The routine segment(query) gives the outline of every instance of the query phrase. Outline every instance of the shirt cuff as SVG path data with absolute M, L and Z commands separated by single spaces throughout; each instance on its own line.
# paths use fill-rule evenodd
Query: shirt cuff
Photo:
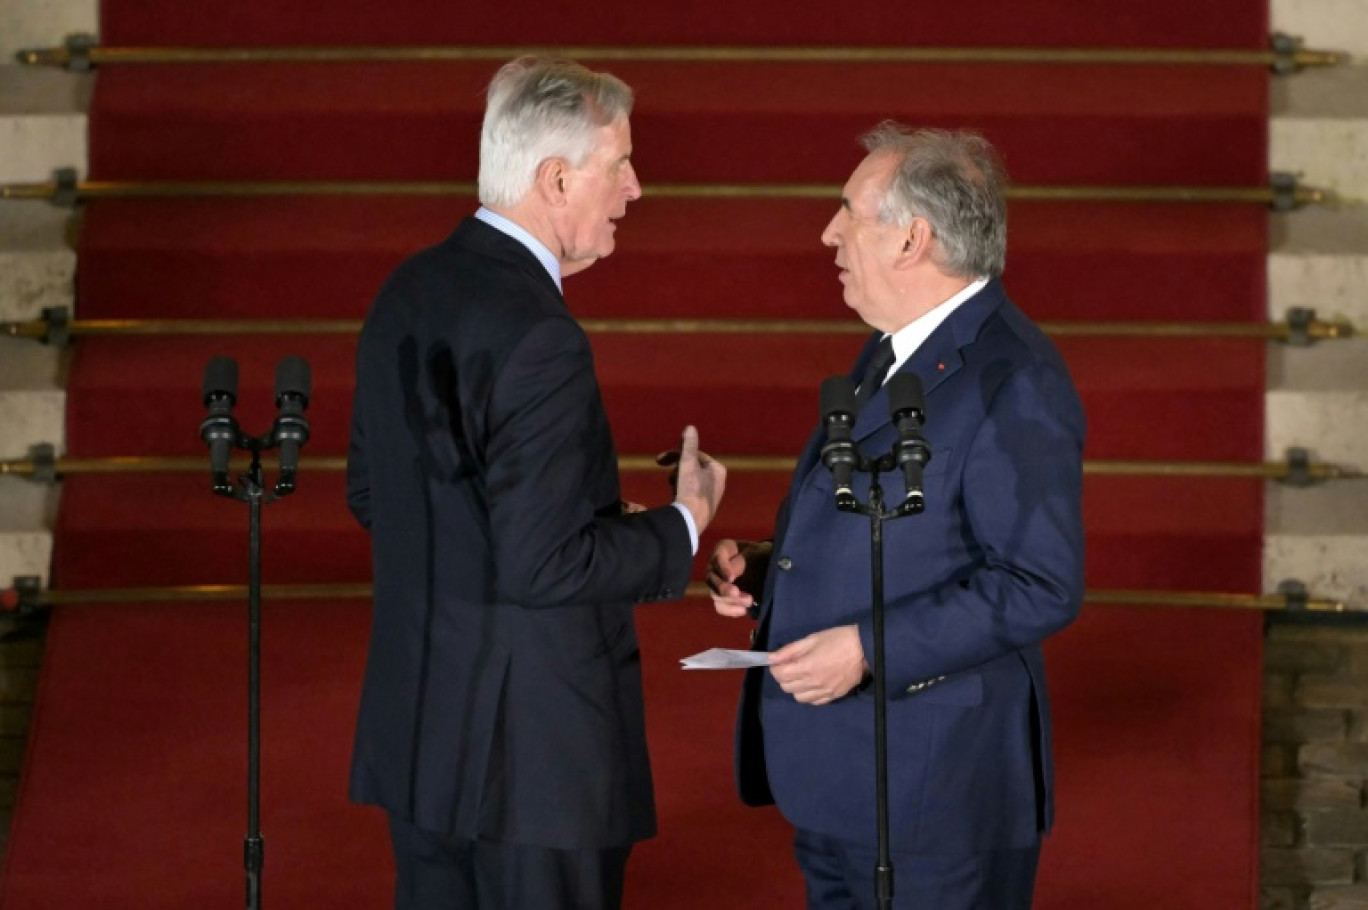
M 698 550 L 699 540 L 699 535 L 695 521 L 689 509 L 678 501 L 671 504 L 680 512 L 684 519 L 689 533 L 691 546 L 691 555 L 696 555 Z

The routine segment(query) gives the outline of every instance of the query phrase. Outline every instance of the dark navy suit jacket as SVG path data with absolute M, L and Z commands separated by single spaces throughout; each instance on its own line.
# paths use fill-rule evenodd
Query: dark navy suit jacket
M 466 219 L 448 240 L 402 263 L 378 295 L 360 336 L 348 476 L 348 505 L 373 538 L 374 614 L 353 757 L 351 798 L 379 805 L 433 832 L 566 849 L 625 845 L 655 833 L 633 603 L 683 597 L 692 559 L 685 520 L 674 507 L 621 515 L 616 456 L 594 372 L 590 346 L 546 270 L 524 246 L 476 219 Z
M 1049 705 L 1040 642 L 1075 618 L 1083 596 L 1083 531 L 1080 504 L 1084 418 L 1074 386 L 1053 344 L 1008 300 L 996 279 L 949 316 L 900 370 L 918 374 L 926 391 L 925 435 L 933 453 L 925 472 L 925 513 L 884 524 L 890 814 L 893 850 L 920 853 L 970 852 L 1029 846 L 1051 825 L 1052 805 Z M 752 670 L 744 685 L 738 735 L 738 773 L 743 799 L 756 804 L 774 799 L 785 816 L 799 827 L 867 845 L 876 841 L 872 689 L 862 688 L 828 706 L 803 706 L 781 691 L 768 671 Z M 770 651 L 823 628 L 858 623 L 867 659 L 873 664 L 869 519 L 835 511 L 832 478 L 819 459 L 820 429 L 800 458 L 788 497 L 781 510 L 763 597 L 756 647 Z M 895 437 L 884 388 L 864 407 L 854 426 L 853 436 L 867 455 L 889 452 Z M 901 473 L 881 477 L 887 500 L 902 497 Z M 878 338 L 873 337 L 852 373 L 858 377 Z M 868 475 L 857 475 L 856 494 L 867 500 Z

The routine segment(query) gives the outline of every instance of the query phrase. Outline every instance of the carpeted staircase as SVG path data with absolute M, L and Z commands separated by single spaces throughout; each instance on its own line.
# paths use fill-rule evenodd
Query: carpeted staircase
M 831 257 L 817 239 L 860 152 L 855 137 L 885 116 L 913 124 L 978 128 L 998 145 L 1019 185 L 1258 185 L 1266 182 L 1266 73 L 1244 68 L 912 64 L 588 63 L 620 74 L 637 89 L 633 155 L 647 192 L 622 224 L 616 255 L 566 285 L 569 306 L 581 318 L 847 319 Z M 237 603 L 64 606 L 55 613 L 0 897 L 5 908 L 227 908 L 240 904 L 245 817 L 246 619 Z M 1257 617 L 1216 611 L 1092 606 L 1048 648 L 1058 736 L 1059 823 L 1045 850 L 1037 905 L 1047 910 L 1253 907 L 1256 877 L 1261 625 Z M 663 8 L 541 1 L 516 12 L 421 1 L 387 5 L 242 2 L 210 14 L 193 3 L 104 1 L 104 44 L 684 44 L 1260 46 L 1267 27 L 1258 3 L 963 3 L 932 11 L 870 3 L 829 6 L 696 3 Z M 92 178 L 111 180 L 473 180 L 482 90 L 497 62 L 128 66 L 101 71 L 92 112 Z M 385 274 L 407 254 L 441 239 L 475 204 L 465 196 L 102 199 L 88 204 L 80 250 L 79 315 L 84 318 L 359 318 Z M 265 896 L 276 907 L 383 907 L 391 865 L 380 814 L 345 802 L 345 777 L 368 618 L 366 602 L 267 601 L 264 624 L 263 828 L 266 835 Z M 697 600 L 639 609 L 662 834 L 633 854 L 628 906 L 655 910 L 801 906 L 787 827 L 772 810 L 744 810 L 733 798 L 729 756 L 737 676 L 680 672 L 677 658 L 714 645 L 743 646 L 747 630 Z M 1017 201 L 1012 204 L 1006 287 L 1037 320 L 1259 321 L 1265 314 L 1266 212 L 1253 205 Z M 860 334 L 825 335 L 594 335 L 598 374 L 622 454 L 668 449 L 685 423 L 698 424 L 705 447 L 722 455 L 794 455 L 814 424 L 819 380 L 849 368 Z M 353 338 L 308 336 L 80 340 L 68 388 L 71 455 L 201 454 L 199 379 L 209 357 L 227 353 L 241 361 L 240 419 L 256 432 L 268 427 L 273 366 L 286 353 L 303 354 L 314 368 L 309 455 L 345 452 Z M 1089 413 L 1089 459 L 1250 460 L 1262 458 L 1263 349 L 1258 341 L 1059 338 Z M 246 582 L 246 510 L 211 495 L 206 474 L 73 476 L 66 481 L 52 579 L 65 589 Z M 1260 583 L 1261 482 L 1091 475 L 1086 488 L 1089 587 L 1256 592 Z M 298 495 L 264 510 L 266 583 L 366 582 L 369 544 L 345 512 L 340 474 L 304 471 Z M 764 537 L 788 480 L 781 472 L 733 472 L 717 532 Z M 651 187 L 683 183 L 830 184 L 826 199 L 680 198 Z M 627 496 L 658 504 L 668 493 L 659 473 L 626 473 Z

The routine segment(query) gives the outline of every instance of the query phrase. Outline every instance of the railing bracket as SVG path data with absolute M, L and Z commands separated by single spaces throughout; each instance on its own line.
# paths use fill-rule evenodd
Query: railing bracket
M 1287 474 L 1281 479 L 1285 485 L 1293 487 L 1308 487 L 1314 484 L 1314 480 L 1310 468 L 1310 455 L 1309 450 L 1299 447 L 1290 447 L 1286 451 Z
M 49 443 L 39 443 L 31 446 L 28 453 L 33 467 L 30 477 L 35 482 L 50 484 L 57 482 L 56 455 L 55 447 Z
M 1288 331 L 1286 343 L 1293 346 L 1304 347 L 1309 346 L 1314 342 L 1310 332 L 1312 324 L 1316 322 L 1316 311 L 1310 308 L 1300 307 L 1295 307 L 1288 310 L 1286 316 Z
M 42 339 L 43 343 L 49 346 L 64 347 L 70 343 L 70 309 L 61 305 L 55 307 L 47 307 L 42 310 L 42 321 L 46 327 L 45 333 Z
M 1275 56 L 1274 61 L 1271 66 L 1273 73 L 1280 75 L 1292 74 L 1300 71 L 1301 67 L 1297 61 L 1297 55 L 1303 46 L 1303 39 L 1279 32 L 1275 32 L 1270 37 L 1270 48 Z
M 1275 172 L 1270 175 L 1270 187 L 1272 191 L 1271 207 L 1273 211 L 1282 213 L 1293 211 L 1300 207 L 1297 193 L 1298 181 L 1295 174 L 1284 172 Z
M 1304 583 L 1295 579 L 1287 579 L 1280 582 L 1277 587 L 1277 592 L 1285 598 L 1286 602 L 1285 609 L 1289 611 L 1305 611 L 1308 606 L 1308 593 Z
M 44 610 L 40 577 L 36 575 L 14 576 L 11 589 L 0 590 L 0 609 L 12 614 L 22 616 L 31 616 Z
M 82 33 L 75 33 L 67 36 L 64 43 L 66 52 L 65 67 L 68 71 L 83 73 L 92 72 L 94 68 L 90 53 L 92 48 L 98 47 L 98 41 L 93 35 Z
M 53 190 L 49 200 L 54 206 L 66 208 L 74 208 L 81 199 L 79 177 L 75 168 L 63 168 L 54 171 L 52 180 Z

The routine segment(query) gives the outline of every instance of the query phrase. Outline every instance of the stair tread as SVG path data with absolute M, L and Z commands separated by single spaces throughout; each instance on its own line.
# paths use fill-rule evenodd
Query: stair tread
M 626 62 L 611 67 L 637 90 L 633 119 L 634 160 L 644 181 L 842 181 L 860 157 L 856 136 L 889 117 L 920 126 L 977 129 L 998 146 L 1014 179 L 1021 183 L 1240 184 L 1263 182 L 1267 167 L 1268 74 L 1255 68 L 897 64 L 709 64 L 680 79 L 678 67 Z M 105 179 L 474 179 L 485 87 L 497 63 L 431 63 L 183 65 L 170 80 L 163 67 L 118 67 L 101 72 L 100 102 L 92 115 L 91 175 Z
M 621 4 L 612 0 L 554 0 L 537 16 L 510 15 L 504 6 L 457 5 L 441 0 L 416 0 L 380 7 L 342 6 L 321 17 L 311 0 L 278 0 L 269 4 L 238 4 L 210 15 L 176 0 L 163 0 L 126 8 L 114 5 L 102 12 L 102 36 L 107 43 L 204 45 L 208 46 L 300 44 L 498 44 L 502 45 L 663 44 L 753 44 L 982 46 L 1005 45 L 1079 46 L 1262 47 L 1267 40 L 1267 12 L 1233 0 L 1211 0 L 1175 15 L 1172 6 L 1115 0 L 1075 0 L 1033 7 L 1027 15 L 1005 15 L 995 0 L 963 0 L 928 15 L 910 14 L 907 8 L 870 0 L 844 4 L 836 16 L 828 9 L 803 15 L 783 3 L 694 2 L 669 6 Z
M 685 422 L 697 423 L 705 445 L 741 454 L 793 453 L 799 449 L 816 420 L 817 388 L 826 376 L 847 372 L 863 340 L 860 336 L 708 336 L 646 337 L 607 335 L 591 339 L 604 400 L 622 452 L 655 452 L 667 447 Z M 354 338 L 257 338 L 234 345 L 233 339 L 88 339 L 81 342 L 73 365 L 68 410 L 68 451 L 75 455 L 169 454 L 201 452 L 197 428 L 204 415 L 199 393 L 204 364 L 223 353 L 240 359 L 241 385 L 237 414 L 248 432 L 265 433 L 274 416 L 271 393 L 276 362 L 291 353 L 310 361 L 313 377 L 311 453 L 345 452 L 353 379 Z M 1065 338 L 1058 342 L 1082 395 L 1090 420 L 1091 458 L 1239 459 L 1262 450 L 1261 426 L 1232 416 L 1262 411 L 1263 346 L 1260 342 L 1184 339 Z M 1165 425 L 1157 426 L 1135 419 L 1137 414 L 1165 414 Z M 118 414 L 117 432 L 110 431 L 112 414 Z
M 88 206 L 81 249 L 80 315 L 87 318 L 236 318 L 269 314 L 299 318 L 360 318 L 390 270 L 409 254 L 441 241 L 476 205 L 471 199 L 292 197 L 271 199 L 97 200 Z M 1020 306 L 1037 319 L 1245 320 L 1263 318 L 1263 275 L 1242 265 L 1268 248 L 1268 215 L 1257 206 L 1127 203 L 1022 202 L 1010 205 L 1006 288 Z M 629 208 L 614 257 L 565 283 L 569 304 L 579 317 L 844 319 L 833 253 L 820 244 L 821 231 L 834 212 L 838 200 L 722 200 L 647 198 Z
M 247 567 L 246 510 L 241 504 L 212 495 L 205 469 L 205 474 L 75 476 L 68 479 L 59 533 L 63 542 L 53 571 L 59 588 L 200 584 L 245 584 Z M 1095 587 L 1211 587 L 1195 573 L 1202 560 L 1239 552 L 1256 539 L 1263 490 L 1258 482 L 1231 480 L 1208 481 L 1177 478 L 1093 477 L 1084 483 L 1089 562 L 1098 566 L 1088 582 Z M 304 473 L 296 494 L 262 510 L 263 583 L 364 583 L 370 580 L 369 539 L 346 510 L 343 475 L 339 472 Z M 774 515 L 789 485 L 784 472 L 733 472 L 717 523 L 706 533 L 699 553 L 706 554 L 721 536 L 760 540 L 772 534 Z M 650 472 L 623 472 L 624 496 L 658 506 L 669 499 L 664 477 Z M 129 528 L 128 514 L 139 514 L 138 527 Z M 896 479 L 885 479 L 890 491 L 899 484 Z M 695 574 L 702 575 L 703 560 L 695 563 Z M 1143 566 L 1153 573 L 1148 580 L 1142 576 Z

